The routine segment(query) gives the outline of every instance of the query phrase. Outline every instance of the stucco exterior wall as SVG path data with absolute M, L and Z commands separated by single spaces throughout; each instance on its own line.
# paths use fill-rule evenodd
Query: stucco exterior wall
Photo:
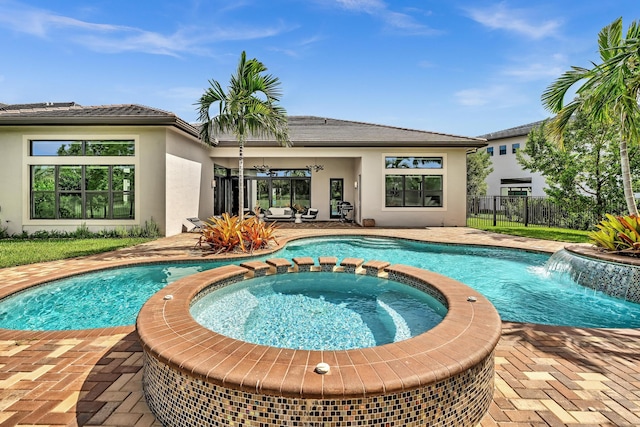
M 167 236 L 181 233 L 183 224 L 189 226 L 185 219 L 191 217 L 208 218 L 213 215 L 213 190 L 211 182 L 213 178 L 213 162 L 209 155 L 210 148 L 192 140 L 186 140 L 182 135 L 167 130 L 167 139 L 165 160 L 166 166 L 165 180 L 166 196 L 165 223 Z
M 544 190 L 546 187 L 545 179 L 542 174 L 523 169 L 516 159 L 516 155 L 512 151 L 513 144 L 520 144 L 520 148 L 524 148 L 526 144 L 527 135 L 519 136 L 488 141 L 488 147 L 493 147 L 493 156 L 490 157 L 494 171 L 486 177 L 487 187 L 487 195 L 502 195 L 502 188 L 519 186 L 517 184 L 501 185 L 501 179 L 508 179 L 531 178 L 531 184 L 522 184 L 522 186 L 531 187 L 531 196 L 546 196 Z M 500 156 L 499 149 L 500 145 L 506 145 L 506 154 Z
M 22 158 L 22 141 L 19 129 L 13 128 L 7 128 L 4 132 L 0 133 L 0 229 L 6 228 L 8 234 L 15 234 L 21 232 L 23 196 L 22 185 L 22 163 L 18 160 Z
M 207 149 L 202 147 L 192 138 L 161 126 L 152 127 L 106 126 L 27 126 L 3 128 L 0 134 L 0 177 L 3 183 L 0 187 L 0 220 L 9 234 L 18 234 L 24 231 L 31 233 L 41 230 L 73 231 L 84 224 L 92 231 L 121 227 L 144 226 L 145 222 L 153 220 L 164 234 L 167 228 L 166 157 L 169 149 L 179 154 L 183 151 L 186 157 L 190 156 L 208 165 L 201 170 L 211 170 L 211 160 L 207 154 Z M 78 164 L 93 165 L 135 165 L 135 218 L 131 220 L 95 219 L 30 219 L 30 166 L 39 165 L 74 165 Z M 30 156 L 30 143 L 32 139 L 80 140 L 101 139 L 132 139 L 135 144 L 135 156 L 119 157 L 61 156 Z M 189 149 L 175 148 L 189 145 Z M 194 216 L 200 215 L 199 209 Z
M 366 218 L 373 218 L 378 226 L 402 227 L 451 226 L 464 226 L 466 222 L 466 149 L 462 148 L 441 149 L 375 148 L 342 148 L 338 147 L 318 148 L 301 147 L 279 148 L 267 148 L 247 147 L 245 151 L 245 169 L 251 169 L 253 165 L 266 163 L 272 168 L 303 168 L 309 164 L 316 163 L 324 165 L 324 171 L 312 172 L 311 187 L 311 198 L 313 207 L 320 209 L 317 220 L 329 220 L 330 208 L 329 188 L 330 178 L 342 178 L 344 182 L 344 200 L 351 202 L 355 207 L 353 216 L 358 222 Z M 385 155 L 430 156 L 441 156 L 444 160 L 444 167 L 440 170 L 431 170 L 430 173 L 443 175 L 443 185 L 444 207 L 385 208 L 385 170 L 384 163 Z M 237 148 L 215 148 L 211 151 L 214 163 L 237 165 Z
M 362 204 L 361 211 L 362 219 L 371 218 L 375 220 L 376 226 L 415 227 L 438 226 L 464 226 L 466 222 L 466 149 L 390 149 L 369 149 L 362 157 L 362 181 L 359 189 L 362 193 Z M 442 170 L 431 170 L 430 174 L 443 175 L 443 207 L 385 207 L 385 177 L 384 160 L 385 156 L 426 156 L 443 157 L 444 164 Z M 404 170 L 409 174 L 420 174 L 425 171 L 413 170 Z M 390 171 L 388 173 L 398 173 L 398 170 Z

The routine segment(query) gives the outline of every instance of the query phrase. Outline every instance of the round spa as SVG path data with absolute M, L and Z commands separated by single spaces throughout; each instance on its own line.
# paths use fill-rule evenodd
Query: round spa
M 493 396 L 494 350 L 500 335 L 500 319 L 492 305 L 473 289 L 446 277 L 414 267 L 348 258 L 336 267 L 336 257 L 321 257 L 317 266 L 311 258 L 273 259 L 226 266 L 187 277 L 164 288 L 146 303 L 138 315 L 137 328 L 144 351 L 143 389 L 150 408 L 164 426 L 253 426 L 276 425 L 299 426 L 387 426 L 476 426 L 487 411 Z M 288 301 L 266 306 L 266 312 L 257 310 L 258 301 L 263 295 L 270 305 L 274 295 L 261 290 L 264 277 L 275 294 L 286 294 Z M 348 319 L 337 326 L 327 323 L 315 312 L 337 310 L 333 319 Z M 290 286 L 296 282 L 311 293 L 302 297 Z M 328 338 L 304 342 L 305 335 L 322 336 L 326 333 Z M 212 306 L 208 301 L 219 292 L 223 295 Z M 370 287 L 371 292 L 357 290 L 357 286 Z M 346 286 L 350 282 L 358 282 L 352 290 Z M 332 328 L 339 337 L 330 338 Z M 402 287 L 410 289 L 403 297 Z M 308 300 L 319 300 L 307 307 Z M 332 276 L 338 285 L 331 287 Z M 289 309 L 279 304 L 292 304 Z

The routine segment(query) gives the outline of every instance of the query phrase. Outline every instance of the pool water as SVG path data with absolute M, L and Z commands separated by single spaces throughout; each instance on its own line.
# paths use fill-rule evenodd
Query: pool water
M 32 288 L 0 301 L 0 327 L 8 329 L 31 330 L 65 330 L 98 328 L 131 325 L 135 323 L 136 316 L 149 297 L 170 283 L 188 275 L 226 264 L 221 262 L 194 264 L 156 264 L 105 270 L 76 276 Z
M 202 298 L 191 307 L 191 313 L 195 320 L 207 328 L 227 336 L 247 342 L 277 347 L 310 350 L 342 350 L 375 346 L 404 340 L 420 334 L 438 324 L 447 312 L 446 308 L 432 297 L 410 286 L 376 277 L 326 272 L 302 273 L 261 277 L 243 281 L 212 292 Z
M 516 250 L 456 245 L 431 244 L 394 239 L 355 236 L 305 239 L 290 242 L 284 249 L 260 259 L 277 257 L 288 258 L 309 256 L 315 259 L 319 256 L 336 255 L 340 258 L 355 257 L 371 260 L 376 259 L 428 269 L 450 277 L 476 289 L 492 302 L 504 320 L 520 322 L 581 327 L 640 328 L 640 305 L 614 298 L 577 284 L 560 274 L 546 272 L 545 264 L 550 256 Z M 0 301 L 0 328 L 30 330 L 55 330 L 86 329 L 134 324 L 139 310 L 150 296 L 179 277 L 229 263 L 222 261 L 194 264 L 156 264 L 101 271 L 54 282 L 25 291 Z
M 375 259 L 410 265 L 430 270 L 455 279 L 477 290 L 490 300 L 499 312 L 502 319 L 509 321 L 581 327 L 640 328 L 640 305 L 612 297 L 597 291 L 578 285 L 567 276 L 556 272 L 548 272 L 545 267 L 550 255 L 517 250 L 471 246 L 434 244 L 396 239 L 361 237 L 312 239 L 312 245 L 308 239 L 291 242 L 278 254 L 286 258 L 305 256 L 317 257 L 326 254 L 341 254 L 345 257 L 354 257 L 369 260 Z

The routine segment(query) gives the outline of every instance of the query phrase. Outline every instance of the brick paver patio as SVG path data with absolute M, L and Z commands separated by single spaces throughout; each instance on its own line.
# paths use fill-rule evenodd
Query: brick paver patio
M 640 331 L 636 329 L 607 330 L 554 327 L 504 322 L 502 336 L 496 352 L 495 396 L 489 412 L 480 426 L 640 426 Z M 0 330 L 0 426 L 159 426 L 142 397 L 142 355 L 134 326 L 101 330 L 39 333 Z M 0 270 L 0 296 L 19 286 L 67 272 L 145 259 L 199 258 L 211 256 L 194 247 L 198 235 L 185 233 L 136 247 L 89 257 Z M 291 225 L 278 231 L 282 243 L 288 239 L 310 235 L 353 234 L 385 235 L 440 242 L 486 244 L 550 251 L 560 249 L 563 244 L 493 234 L 465 228 L 403 229 L 386 230 L 349 227 L 339 230 L 326 227 L 309 228 Z

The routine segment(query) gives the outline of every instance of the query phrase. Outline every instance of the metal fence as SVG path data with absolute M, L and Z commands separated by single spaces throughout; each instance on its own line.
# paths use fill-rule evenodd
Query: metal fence
M 569 210 L 554 203 L 547 197 L 529 196 L 469 196 L 467 200 L 467 225 L 472 227 L 493 226 L 522 226 L 529 227 L 533 226 L 554 227 L 582 230 L 592 229 L 601 219 L 597 213 L 591 210 Z M 613 214 L 625 212 L 619 207 L 613 207 L 606 211 Z

